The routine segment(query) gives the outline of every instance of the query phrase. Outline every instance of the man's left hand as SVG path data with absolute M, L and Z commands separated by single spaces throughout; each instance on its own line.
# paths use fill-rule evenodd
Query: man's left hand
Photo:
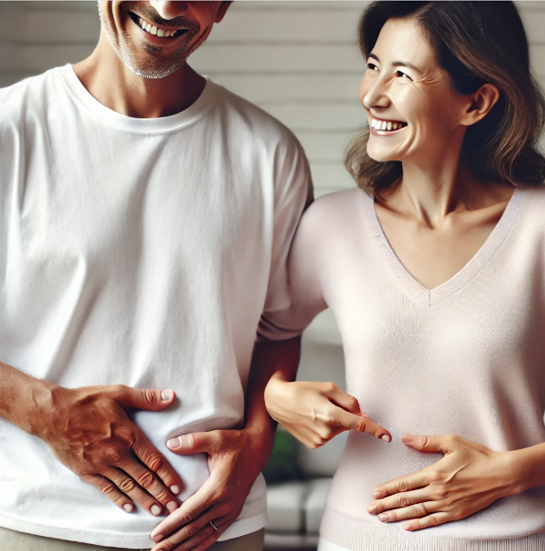
M 497 452 L 477 443 L 453 435 L 433 436 L 415 436 L 406 434 L 401 438 L 404 444 L 420 452 L 429 453 L 443 453 L 444 457 L 432 465 L 415 473 L 403 476 L 379 486 L 373 492 L 374 502 L 369 505 L 368 512 L 377 516 L 383 522 L 404 521 L 403 529 L 414 531 L 465 518 L 474 513 L 487 507 L 497 499 L 517 492 L 516 470 L 507 452 Z
M 169 440 L 166 445 L 172 452 L 182 455 L 202 453 L 208 454 L 209 477 L 197 492 L 190 497 L 154 529 L 150 537 L 156 542 L 160 542 L 151 551 L 203 551 L 216 542 L 219 537 L 239 515 L 249 492 L 259 473 L 262 463 L 255 454 L 260 454 L 259 439 L 244 430 L 217 430 L 180 436 Z M 211 521 L 217 529 L 212 526 Z

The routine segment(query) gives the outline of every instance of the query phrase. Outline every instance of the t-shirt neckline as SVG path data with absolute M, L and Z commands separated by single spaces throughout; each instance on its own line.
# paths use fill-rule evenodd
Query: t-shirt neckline
M 68 92 L 96 118 L 103 124 L 112 127 L 134 133 L 142 133 L 147 134 L 168 132 L 186 127 L 194 123 L 204 116 L 215 103 L 220 87 L 205 76 L 206 84 L 200 96 L 190 107 L 173 115 L 162 117 L 145 119 L 126 116 L 112 110 L 101 103 L 88 92 L 77 76 L 72 65 L 68 64 L 58 68 Z
M 430 307 L 435 306 L 453 295 L 467 285 L 485 266 L 493 257 L 502 245 L 513 226 L 517 218 L 526 197 L 526 190 L 516 187 L 500 219 L 482 246 L 468 262 L 455 274 L 445 282 L 430 290 L 417 281 L 401 262 L 395 253 L 383 231 L 377 216 L 373 198 L 363 192 L 362 211 L 365 226 L 368 234 L 377 247 L 379 254 L 385 263 L 387 268 L 400 288 L 418 305 Z

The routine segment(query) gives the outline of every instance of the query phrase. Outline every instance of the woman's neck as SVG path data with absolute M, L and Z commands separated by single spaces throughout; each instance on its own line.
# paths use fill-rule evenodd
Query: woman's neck
M 395 210 L 419 221 L 422 225 L 431 229 L 440 227 L 447 217 L 454 212 L 469 211 L 487 207 L 507 199 L 512 195 L 512 189 L 499 183 L 485 182 L 475 177 L 467 167 L 460 164 L 459 157 L 452 161 L 447 158 L 439 161 L 434 164 L 429 163 L 425 166 L 409 163 L 403 163 L 403 174 L 400 184 L 391 191 L 387 191 L 382 195 L 388 208 Z

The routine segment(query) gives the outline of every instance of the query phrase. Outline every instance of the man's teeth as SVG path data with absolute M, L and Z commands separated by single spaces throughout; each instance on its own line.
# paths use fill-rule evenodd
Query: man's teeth
M 399 122 L 390 121 L 374 119 L 373 117 L 371 124 L 371 128 L 378 130 L 385 130 L 389 131 L 396 130 L 403 127 L 404 125 L 403 123 Z
M 153 35 L 166 38 L 171 37 L 175 35 L 178 29 L 170 30 L 165 30 L 152 25 L 141 18 L 139 18 L 139 24 L 143 30 Z

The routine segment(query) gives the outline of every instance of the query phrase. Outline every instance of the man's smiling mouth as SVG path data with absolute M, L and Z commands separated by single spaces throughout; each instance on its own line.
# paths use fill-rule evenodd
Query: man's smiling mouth
M 163 27 L 155 25 L 145 20 L 136 14 L 130 11 L 130 17 L 141 29 L 149 34 L 163 38 L 176 38 L 186 33 L 189 29 L 179 29 Z

